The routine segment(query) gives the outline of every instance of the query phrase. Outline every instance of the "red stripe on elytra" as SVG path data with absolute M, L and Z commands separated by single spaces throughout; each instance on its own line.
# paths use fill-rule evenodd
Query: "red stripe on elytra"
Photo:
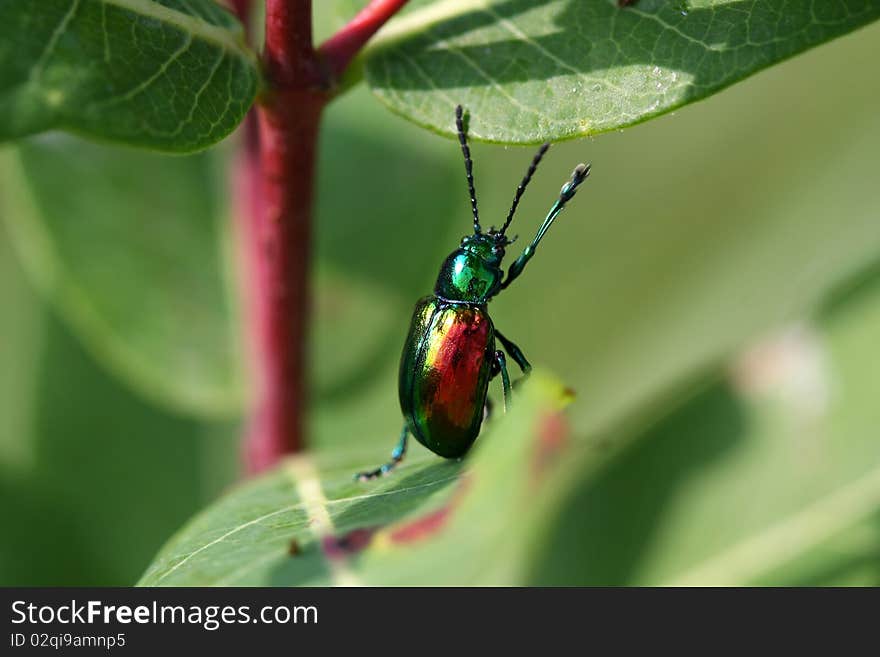
M 481 370 L 484 366 L 485 350 L 488 338 L 489 322 L 480 314 L 470 311 L 456 311 L 462 314 L 455 317 L 451 324 L 442 335 L 437 337 L 441 345 L 436 356 L 429 365 L 437 372 L 430 411 L 445 416 L 452 425 L 464 428 L 471 426 L 474 415 L 474 406 L 477 396 Z

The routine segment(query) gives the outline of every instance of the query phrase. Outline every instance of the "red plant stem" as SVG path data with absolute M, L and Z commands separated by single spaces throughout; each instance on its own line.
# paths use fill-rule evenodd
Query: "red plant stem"
M 312 43 L 311 0 L 266 0 L 266 31 L 263 64 L 267 87 L 244 126 L 244 148 L 236 161 L 236 209 L 240 218 L 238 235 L 245 267 L 246 311 L 255 391 L 249 429 L 243 449 L 248 472 L 255 473 L 275 464 L 285 455 L 305 448 L 304 419 L 307 405 L 306 346 L 308 337 L 311 230 L 318 132 L 322 113 L 338 77 L 369 37 L 406 1 L 372 3 L 317 52 Z M 244 19 L 251 3 L 236 0 L 233 6 Z
M 406 4 L 407 0 L 373 0 L 360 11 L 346 26 L 320 46 L 319 52 L 336 78 L 341 76 L 353 58 L 375 32 Z
M 240 204 L 249 216 L 242 238 L 248 271 L 246 308 L 248 313 L 255 398 L 243 454 L 248 471 L 254 473 L 274 465 L 284 454 L 300 451 L 304 446 L 304 414 L 306 407 L 306 348 L 309 307 L 308 289 L 311 221 L 317 138 L 321 111 L 326 101 L 325 83 L 311 41 L 311 0 L 266 0 L 266 40 L 263 62 L 268 89 L 260 98 L 255 119 L 251 116 L 245 129 L 245 149 L 240 176 L 243 195 L 251 199 Z
M 311 89 L 277 91 L 278 101 L 260 108 L 258 114 L 261 145 L 261 207 L 254 230 L 257 262 L 252 292 L 256 297 L 253 307 L 258 348 L 257 403 L 247 450 L 247 461 L 250 472 L 255 472 L 271 466 L 284 454 L 299 451 L 305 446 L 303 420 L 306 404 L 306 347 L 309 312 L 309 276 L 314 173 L 318 127 L 324 102 L 322 95 Z

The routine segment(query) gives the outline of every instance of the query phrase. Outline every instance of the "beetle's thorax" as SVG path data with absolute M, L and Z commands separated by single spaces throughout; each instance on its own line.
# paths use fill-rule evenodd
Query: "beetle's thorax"
M 490 234 L 476 234 L 464 238 L 459 248 L 452 252 L 442 264 L 434 290 L 436 295 L 449 301 L 476 304 L 486 303 L 499 290 L 504 273 L 500 266 L 504 253 L 504 243 Z

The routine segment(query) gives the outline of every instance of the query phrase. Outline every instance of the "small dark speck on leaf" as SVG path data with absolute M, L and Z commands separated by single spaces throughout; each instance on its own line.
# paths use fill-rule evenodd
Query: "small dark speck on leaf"
M 636 0 L 618 0 L 618 6 L 621 7 L 626 7 L 635 4 Z
M 295 538 L 290 541 L 288 548 L 288 555 L 292 557 L 298 556 L 303 552 L 297 540 Z

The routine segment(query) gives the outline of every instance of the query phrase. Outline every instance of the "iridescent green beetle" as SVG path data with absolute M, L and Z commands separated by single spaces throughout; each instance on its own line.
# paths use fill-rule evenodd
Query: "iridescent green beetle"
M 479 222 L 470 152 L 463 123 L 462 106 L 456 107 L 456 124 L 464 160 L 472 208 L 474 234 L 463 238 L 459 247 L 448 256 L 441 267 L 432 295 L 422 298 L 416 305 L 400 362 L 399 379 L 399 399 L 405 422 L 390 461 L 374 470 L 360 473 L 355 478 L 365 481 L 389 473 L 404 458 L 409 433 L 434 453 L 447 458 L 459 458 L 468 451 L 478 434 L 485 414 L 489 381 L 500 373 L 502 379 L 505 411 L 509 405 L 511 390 L 504 351 L 496 349 L 496 338 L 525 374 L 532 368 L 521 350 L 495 328 L 487 310 L 487 303 L 519 276 L 552 223 L 575 194 L 578 187 L 589 175 L 590 165 L 579 164 L 563 187 L 535 237 L 510 267 L 505 278 L 501 265 L 507 246 L 513 242 L 506 233 L 524 191 L 550 144 L 546 143 L 540 147 L 517 190 L 506 220 L 500 231 L 493 228 L 484 233 Z

